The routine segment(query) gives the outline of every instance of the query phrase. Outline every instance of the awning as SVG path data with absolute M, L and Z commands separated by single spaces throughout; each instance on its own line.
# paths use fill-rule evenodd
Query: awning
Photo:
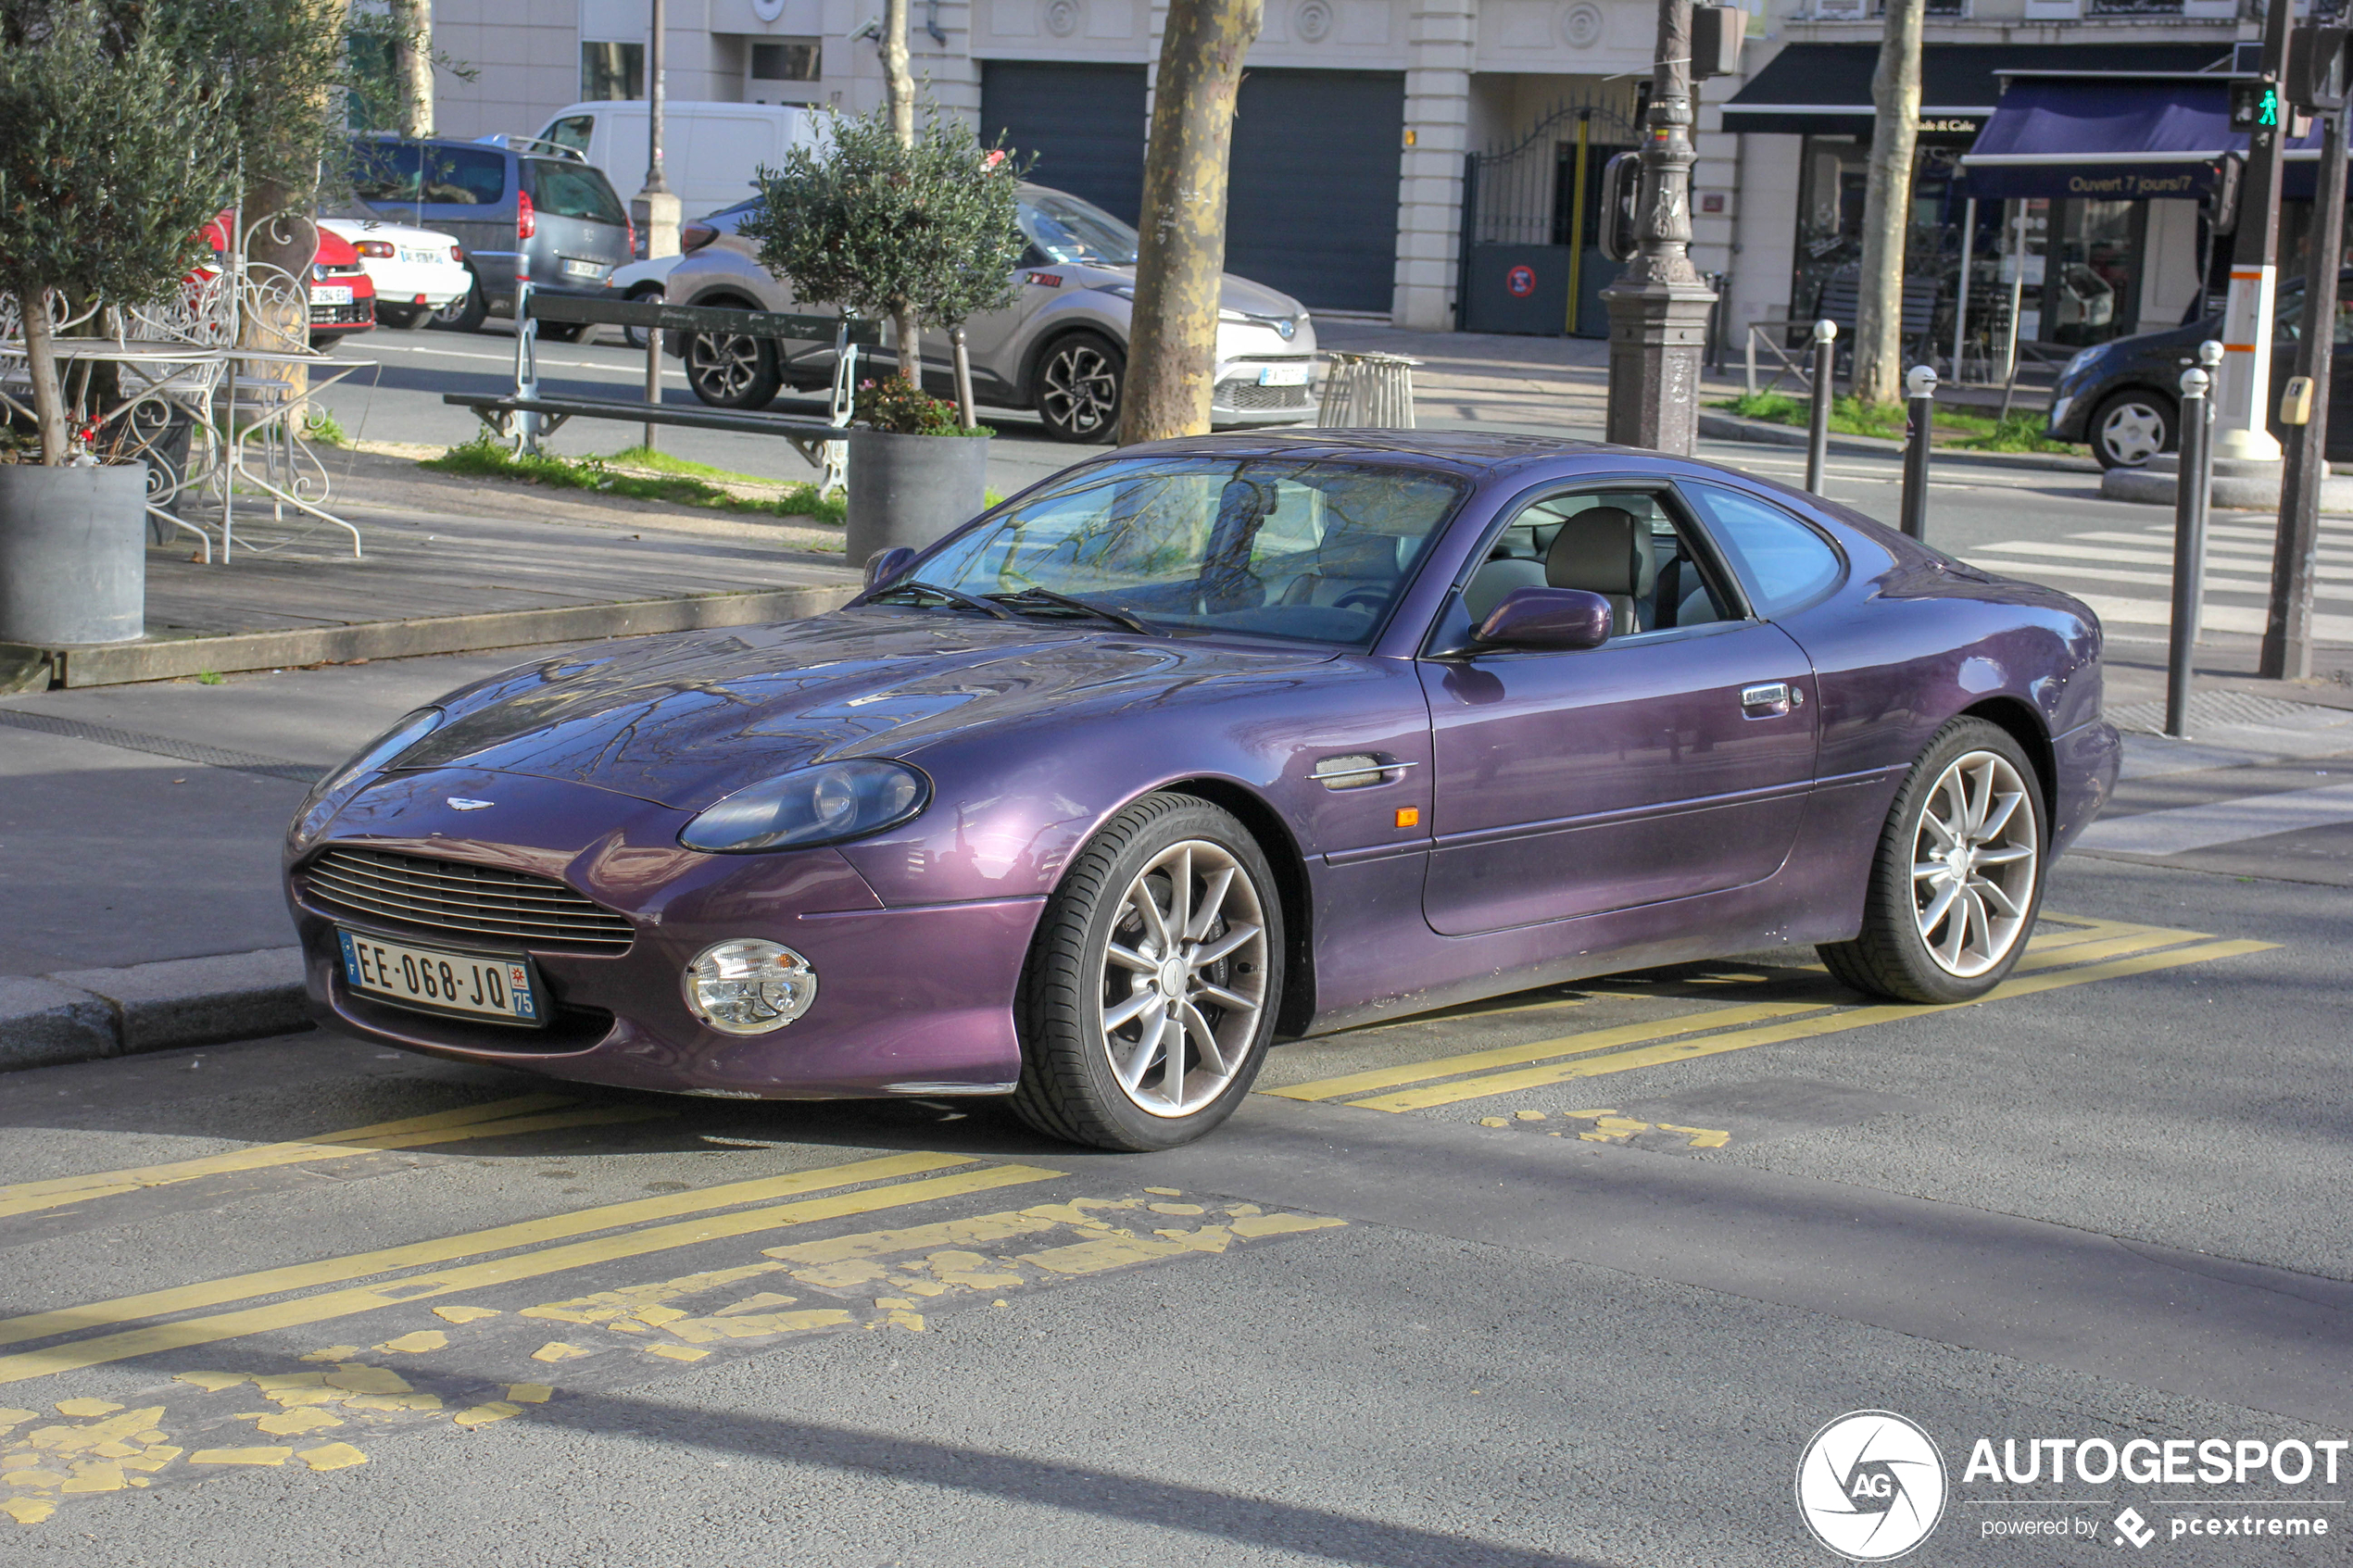
M 2213 189 L 2224 157 L 2246 154 L 2248 139 L 2229 130 L 2227 78 L 2158 74 L 2136 78 L 2007 72 L 2008 85 L 1994 113 L 1961 161 L 1966 194 L 1981 199 L 2070 197 L 2108 200 L 2195 199 Z M 2288 158 L 2316 157 L 2318 133 L 2286 143 Z
M 2191 72 L 2229 67 L 2230 44 L 1931 44 L 1923 45 L 1921 133 L 1928 138 L 1975 136 L 1993 115 L 1999 94 L 1998 71 L 2033 69 L 2077 72 Z M 1723 106 L 1725 130 L 1757 132 L 1870 135 L 1875 120 L 1871 86 L 1879 52 L 1877 44 L 1798 44 L 1784 48 Z

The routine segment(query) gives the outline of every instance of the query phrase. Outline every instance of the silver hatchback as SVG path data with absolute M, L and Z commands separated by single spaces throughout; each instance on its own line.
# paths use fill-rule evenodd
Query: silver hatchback
M 1109 442 L 1116 432 L 1129 337 L 1138 238 L 1134 229 L 1082 199 L 1026 183 L 1019 189 L 1018 221 L 1028 245 L 1013 275 L 1016 295 L 1010 307 L 975 317 L 965 324 L 976 402 L 1036 411 L 1051 437 L 1077 443 Z M 1315 417 L 1311 387 L 1316 345 L 1307 309 L 1290 297 L 1227 273 L 1222 286 L 1212 419 L 1216 429 L 1304 422 Z M 729 408 L 761 408 L 786 385 L 809 391 L 831 383 L 833 344 L 780 341 L 730 333 L 673 333 L 668 347 L 684 359 L 691 389 L 707 405 Z M 787 311 L 802 308 L 788 285 L 767 271 L 736 225 L 761 205 L 756 198 L 687 224 L 681 239 L 686 253 L 668 277 L 664 294 L 671 304 Z M 950 348 L 945 333 L 925 334 L 924 383 L 944 396 L 953 387 Z

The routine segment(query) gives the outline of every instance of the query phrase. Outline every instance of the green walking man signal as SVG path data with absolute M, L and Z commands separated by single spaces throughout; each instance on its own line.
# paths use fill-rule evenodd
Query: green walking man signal
M 2281 123 L 2281 101 L 2277 83 L 2269 81 L 2256 80 L 2234 82 L 2230 84 L 2230 127 L 2234 131 L 2277 130 Z

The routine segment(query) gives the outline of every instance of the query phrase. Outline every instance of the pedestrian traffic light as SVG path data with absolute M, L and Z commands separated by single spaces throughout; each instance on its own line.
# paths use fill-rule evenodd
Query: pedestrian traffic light
M 1637 213 L 1641 174 L 1641 154 L 1629 150 L 1614 155 L 1603 168 L 1597 243 L 1605 259 L 1621 263 L 1630 262 L 1638 253 Z
M 2288 103 L 2304 109 L 2333 110 L 2344 107 L 2347 97 L 2346 65 L 2348 28 L 2337 26 L 2300 26 L 2291 34 L 2286 96 Z
M 2233 82 L 2230 85 L 2230 127 L 2234 132 L 2277 131 L 2281 123 L 2281 96 L 2276 82 L 2267 80 Z

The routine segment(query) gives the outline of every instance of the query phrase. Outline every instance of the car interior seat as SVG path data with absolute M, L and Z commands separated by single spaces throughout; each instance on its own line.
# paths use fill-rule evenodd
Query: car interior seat
M 1578 512 L 1566 521 L 1554 536 L 1542 565 L 1546 585 L 1595 593 L 1609 600 L 1613 613 L 1613 635 L 1624 635 L 1649 629 L 1642 615 L 1642 603 L 1653 596 L 1657 583 L 1657 566 L 1650 521 L 1617 506 L 1598 506 Z

